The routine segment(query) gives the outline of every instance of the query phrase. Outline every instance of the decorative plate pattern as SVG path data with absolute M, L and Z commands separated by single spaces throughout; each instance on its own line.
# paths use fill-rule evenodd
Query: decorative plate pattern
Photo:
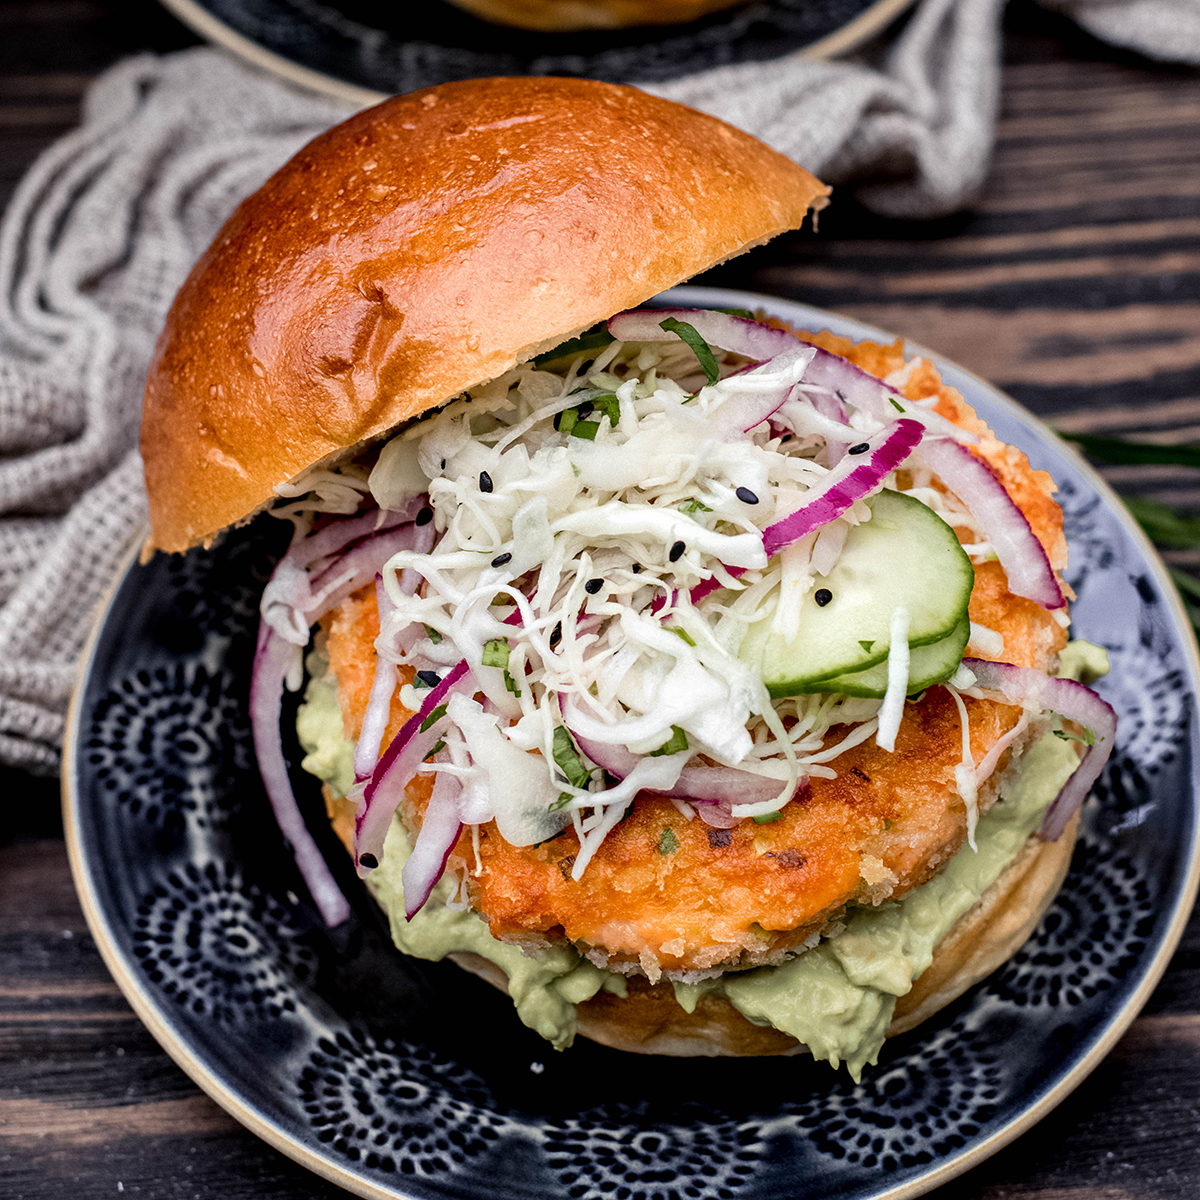
M 221 1102 L 274 1144 L 363 1196 L 508 1200 L 533 1195 L 571 1200 L 783 1200 L 803 1177 L 808 1197 L 911 1197 L 963 1170 L 1020 1132 L 1082 1079 L 1137 1011 L 1168 958 L 1196 889 L 1197 668 L 1191 641 L 1161 568 L 1112 497 L 1082 463 L 1007 399 L 952 364 L 939 365 L 997 430 L 1059 479 L 1072 549 L 1075 630 L 1109 647 L 1114 670 L 1099 688 L 1121 714 L 1120 744 L 1085 811 L 1085 824 L 1065 887 L 1030 941 L 1003 969 L 917 1030 L 893 1040 L 860 1084 L 806 1059 L 655 1061 L 582 1042 L 560 1056 L 518 1022 L 507 999 L 453 966 L 408 960 L 391 948 L 384 921 L 329 832 L 315 783 L 296 771 L 297 792 L 356 911 L 334 932 L 321 926 L 274 823 L 253 763 L 245 707 L 259 591 L 286 538 L 281 524 L 265 517 L 209 550 L 130 566 L 98 630 L 75 707 L 68 756 L 68 831 L 86 912 L 117 980 L 154 1033 Z M 798 323 L 866 338 L 876 331 L 790 302 L 705 289 L 677 289 L 673 302 L 764 308 Z
M 722 65 L 771 59 L 798 52 L 824 57 L 845 52 L 867 38 L 908 7 L 912 0 L 756 0 L 688 24 L 568 33 L 538 33 L 490 24 L 442 0 L 425 0 L 419 5 L 381 5 L 362 0 L 163 0 L 167 7 L 196 31 L 271 70 L 337 97 L 362 102 L 454 80 L 499 75 L 559 75 L 631 83 L 661 82 Z

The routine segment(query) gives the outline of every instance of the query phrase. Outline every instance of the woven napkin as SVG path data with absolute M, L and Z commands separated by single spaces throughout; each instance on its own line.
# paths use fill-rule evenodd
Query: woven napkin
M 57 770 L 67 702 L 93 613 L 147 518 L 137 440 L 142 387 L 153 344 L 177 287 L 234 206 L 305 143 L 351 110 L 295 91 L 207 48 L 127 60 L 101 77 L 87 94 L 81 127 L 48 150 L 21 184 L 0 229 L 0 762 L 47 774 Z M 820 63 L 796 59 L 724 67 L 647 89 L 711 112 L 751 131 L 834 184 L 858 184 L 861 201 L 880 212 L 903 217 L 939 216 L 966 203 L 983 179 L 991 144 L 999 74 L 999 0 L 923 0 L 892 41 L 854 62 Z M 1194 0 L 1048 0 L 1104 38 L 1160 56 L 1200 62 L 1200 24 Z

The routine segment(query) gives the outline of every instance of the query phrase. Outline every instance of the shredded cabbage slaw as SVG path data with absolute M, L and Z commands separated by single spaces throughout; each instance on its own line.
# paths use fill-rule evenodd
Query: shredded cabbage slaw
M 886 403 L 898 378 L 878 385 L 882 400 L 856 379 L 847 393 L 830 385 L 830 356 L 794 340 L 764 361 L 737 351 L 736 329 L 706 362 L 693 337 L 666 332 L 662 340 L 620 341 L 565 357 L 521 365 L 391 438 L 370 470 L 358 463 L 314 468 L 280 491 L 300 539 L 317 513 L 353 514 L 373 499 L 384 513 L 425 505 L 415 521 L 426 533 L 380 564 L 380 663 L 371 708 L 390 705 L 397 666 L 416 672 L 399 696 L 421 729 L 400 778 L 387 779 L 397 746 L 381 759 L 379 712 L 368 712 L 356 758 L 360 873 L 368 873 L 382 854 L 382 835 L 361 838 L 367 807 L 386 792 L 389 818 L 413 772 L 434 776 L 434 790 L 414 855 L 422 903 L 463 828 L 493 820 L 513 845 L 532 845 L 570 824 L 581 842 L 571 873 L 577 880 L 639 790 L 669 795 L 684 814 L 725 828 L 743 819 L 768 819 L 816 777 L 834 778 L 837 755 L 871 737 L 890 751 L 902 716 L 908 678 L 907 612 L 895 609 L 883 700 L 820 693 L 772 701 L 761 678 L 737 656 L 748 626 L 767 617 L 785 639 L 795 634 L 802 600 L 837 564 L 849 530 L 872 517 L 868 497 L 883 488 L 903 489 L 957 530 L 974 562 L 995 558 L 994 534 L 923 458 L 922 447 L 946 440 L 930 400 Z M 848 458 L 907 420 L 916 430 L 914 450 L 836 516 L 768 556 L 764 538 L 854 465 Z M 297 613 L 280 605 L 277 586 L 263 618 L 296 642 Z M 965 736 L 959 782 L 970 807 L 981 778 Z M 1003 649 L 1000 635 L 979 627 L 971 639 L 989 654 Z

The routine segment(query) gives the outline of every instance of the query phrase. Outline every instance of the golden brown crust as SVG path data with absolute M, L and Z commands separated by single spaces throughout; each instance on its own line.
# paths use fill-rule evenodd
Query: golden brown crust
M 911 991 L 898 1000 L 888 1037 L 908 1031 L 947 1005 L 1003 964 L 1030 935 L 1059 889 L 1070 862 L 1078 826 L 1077 816 L 1059 841 L 1046 844 L 1031 837 L 1018 856 L 938 944 L 931 966 L 917 979 Z M 669 983 L 650 984 L 645 978 L 630 977 L 625 999 L 603 991 L 577 1007 L 579 1033 L 604 1045 L 630 1052 L 676 1056 L 770 1056 L 802 1054 L 807 1048 L 774 1027 L 754 1025 L 722 996 L 702 995 L 691 1015 L 680 1006 Z M 455 962 L 504 990 L 504 971 L 474 954 L 453 954 Z
M 390 429 L 539 351 L 714 264 L 802 222 L 809 208 L 822 206 L 828 189 L 785 157 L 716 119 L 628 87 L 564 78 L 476 79 L 426 89 L 361 112 L 310 143 L 235 212 L 185 282 L 168 317 L 147 381 L 142 438 L 155 546 L 180 551 L 249 515 L 273 497 L 273 489 L 311 465 Z
M 937 944 L 931 966 L 917 978 L 910 992 L 899 998 L 887 1036 L 895 1036 L 915 1028 L 1001 966 L 1029 937 L 1058 892 L 1069 867 L 1079 825 L 1078 813 L 1058 841 L 1045 843 L 1032 836 L 1015 859 Z M 691 1015 L 679 1005 L 670 982 L 651 984 L 644 977 L 628 977 L 626 998 L 603 991 L 577 1007 L 578 1033 L 604 1045 L 631 1052 L 675 1056 L 775 1056 L 805 1053 L 806 1048 L 785 1032 L 750 1022 L 723 996 L 701 995 Z M 505 992 L 508 978 L 502 968 L 472 952 L 454 952 L 448 958 Z M 326 803 L 336 831 L 352 854 L 352 805 L 333 799 L 326 788 Z
M 579 31 L 676 24 L 693 21 L 714 12 L 745 4 L 749 0 L 449 0 L 456 6 L 493 23 L 529 30 L 544 31 Z

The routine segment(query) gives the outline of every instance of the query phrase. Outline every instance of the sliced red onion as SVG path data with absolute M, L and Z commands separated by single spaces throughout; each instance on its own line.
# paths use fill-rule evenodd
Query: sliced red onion
M 991 543 L 1006 574 L 1010 591 L 1049 609 L 1062 608 L 1066 602 L 1046 553 L 1025 516 L 987 464 L 964 447 L 946 439 L 927 439 L 921 446 L 920 457 L 963 502 L 982 527 L 987 540 Z
M 797 340 L 789 333 L 753 320 L 711 310 L 697 309 L 642 309 L 626 311 L 609 319 L 608 326 L 610 333 L 620 341 L 660 342 L 681 340 L 677 334 L 663 330 L 661 321 L 672 318 L 688 323 L 711 345 L 757 360 L 769 359 L 797 345 Z
M 462 829 L 459 800 L 462 788 L 459 780 L 448 773 L 440 772 L 436 778 L 429 801 L 425 809 L 420 830 L 401 874 L 407 920 L 411 920 L 423 906 L 444 872 L 446 863 L 457 842 Z
M 354 592 L 365 586 L 380 572 L 387 560 L 400 551 L 412 549 L 422 530 L 410 523 L 372 535 L 361 541 L 330 566 L 313 581 L 311 602 L 306 611 L 310 626 Z
M 717 829 L 733 829 L 746 818 L 732 816 L 730 803 L 697 803 L 694 810 L 704 824 Z
M 280 722 L 284 681 L 300 650 L 264 623 L 260 627 L 250 686 L 250 719 L 259 769 L 280 829 L 290 844 L 298 869 L 325 923 L 331 927 L 345 921 L 351 912 L 349 906 L 305 823 L 294 795 L 283 752 Z
M 366 878 L 382 858 L 384 841 L 392 818 L 403 797 L 406 786 L 439 739 L 444 715 L 422 731 L 421 727 L 446 700 L 452 691 L 476 685 L 464 659 L 446 675 L 429 693 L 419 711 L 408 720 L 382 755 L 364 789 L 355 818 L 355 859 L 360 877 Z M 373 857 L 374 865 L 363 864 L 363 856 Z
M 759 803 L 779 799 L 781 804 L 791 799 L 791 795 L 781 796 L 785 781 L 776 780 L 736 768 L 698 765 L 684 767 L 674 785 L 666 790 L 645 789 L 654 793 L 690 801 L 700 806 L 699 813 L 708 823 L 706 813 L 709 807 Z M 582 736 L 577 732 L 572 721 L 576 708 L 573 700 L 569 699 L 561 706 L 567 726 L 580 749 L 598 766 L 620 780 L 626 778 L 643 758 L 619 744 L 602 743 Z
M 1095 744 L 1087 748 L 1076 770 L 1063 786 L 1045 814 L 1040 834 L 1043 841 L 1057 840 L 1092 788 L 1113 749 L 1118 718 L 1112 707 L 1088 687 L 1073 680 L 1054 678 L 1029 668 L 965 657 L 962 664 L 974 674 L 978 688 L 1001 693 L 1009 703 L 1051 711 L 1088 729 L 1095 738 Z
M 725 440 L 747 433 L 767 420 L 783 406 L 793 394 L 813 354 L 813 348 L 796 345 L 781 354 L 753 368 L 751 372 L 741 373 L 725 389 L 731 393 L 707 418 L 708 424 L 716 435 Z M 769 378 L 760 379 L 755 374 L 760 371 Z
M 423 495 L 414 498 L 399 510 L 383 510 L 371 508 L 359 515 L 334 520 L 316 531 L 293 541 L 287 552 L 287 558 L 306 567 L 315 566 L 320 569 L 326 565 L 321 560 L 338 553 L 351 544 L 361 539 L 413 521 L 420 510 L 428 504 L 427 496 Z
M 906 459 L 922 438 L 925 429 L 918 422 L 905 419 L 897 421 L 862 442 L 867 449 L 858 454 L 848 454 L 821 481 L 805 495 L 803 504 L 788 516 L 768 527 L 763 533 L 764 549 L 771 557 L 845 513 L 855 502 L 868 496 L 881 485 L 884 479 Z M 722 583 L 714 577 L 697 585 L 689 594 L 693 604 L 722 587 Z M 740 568 L 727 567 L 728 574 L 736 577 L 745 572 Z
M 939 414 L 911 402 L 899 391 L 841 356 L 814 346 L 817 352 L 805 375 L 804 384 L 826 388 L 831 394 L 881 421 L 892 421 L 899 415 L 918 421 L 936 435 L 969 444 L 978 444 L 978 436 L 961 429 Z
M 665 309 L 661 310 L 633 310 L 609 319 L 609 330 L 620 340 L 647 341 L 679 341 L 678 335 L 663 329 L 660 323 L 669 318 L 685 321 L 709 344 L 758 360 L 756 364 L 740 369 L 725 378 L 733 381 L 734 393 L 708 419 L 718 436 L 729 437 L 735 433 L 746 433 L 766 420 L 786 402 L 795 384 L 807 376 L 808 365 L 816 353 L 816 348 L 801 342 L 787 333 L 752 320 L 710 310 L 692 309 Z M 755 387 L 755 375 L 768 366 L 773 373 L 791 372 L 777 388 L 764 388 L 761 380 Z M 738 383 L 745 383 L 744 391 L 737 391 Z
M 902 418 L 862 442 L 868 448 L 858 454 L 849 454 L 813 488 L 805 494 L 803 504 L 791 514 L 763 530 L 764 547 L 769 557 L 844 514 L 857 501 L 866 497 L 879 487 L 890 473 L 900 466 L 921 440 L 924 430 L 918 422 Z

